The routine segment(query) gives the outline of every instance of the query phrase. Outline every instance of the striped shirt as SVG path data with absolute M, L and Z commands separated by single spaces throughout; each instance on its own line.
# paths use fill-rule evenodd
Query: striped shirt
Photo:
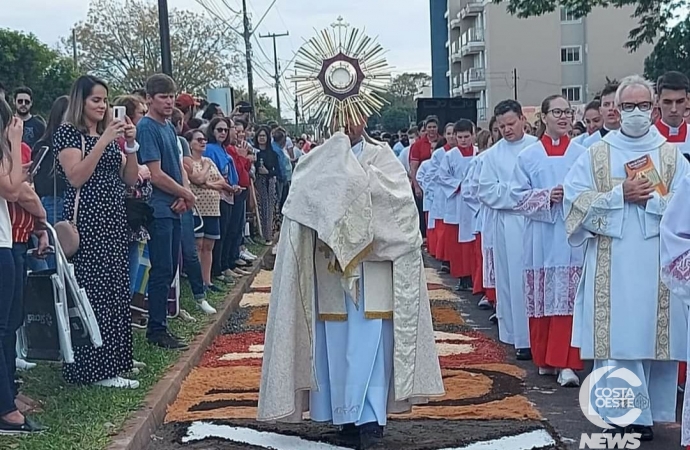
M 8 202 L 7 204 L 10 218 L 12 225 L 12 233 L 13 243 L 27 243 L 29 240 L 34 228 L 34 217 L 26 211 L 17 203 L 12 203 Z M 22 162 L 25 164 L 31 161 L 31 148 L 22 142 Z

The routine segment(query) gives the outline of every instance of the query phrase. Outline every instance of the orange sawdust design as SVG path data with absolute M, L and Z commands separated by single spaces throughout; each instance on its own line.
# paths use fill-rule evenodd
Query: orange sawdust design
M 468 420 L 541 420 L 541 416 L 532 403 L 525 397 L 521 395 L 516 395 L 499 400 L 480 405 L 476 405 L 456 407 L 448 407 L 424 406 L 414 407 L 411 413 L 403 415 L 395 415 L 394 418 L 411 420 L 418 419 Z
M 432 308 L 432 314 L 433 322 L 435 326 L 440 325 L 464 325 L 465 322 L 458 310 L 449 306 L 438 306 Z
M 264 326 L 267 322 L 268 306 L 262 306 L 251 309 L 249 317 L 247 323 L 250 326 Z
M 261 371 L 260 367 L 235 366 L 235 367 L 203 368 L 194 369 L 184 382 L 177 398 L 173 404 L 168 407 L 165 423 L 199 420 L 220 419 L 255 419 Z M 251 406 L 239 406 L 235 405 L 213 409 L 194 411 L 195 406 L 205 403 L 218 402 L 220 401 L 250 401 Z

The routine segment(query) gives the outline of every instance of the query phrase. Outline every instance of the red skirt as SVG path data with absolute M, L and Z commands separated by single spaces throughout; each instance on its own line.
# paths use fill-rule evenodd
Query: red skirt
M 427 228 L 426 234 L 427 242 L 427 252 L 433 257 L 437 256 L 436 255 L 437 239 L 436 235 L 438 231 L 434 228 Z M 429 223 L 428 216 L 429 212 L 425 212 L 425 219 L 427 224 Z
M 449 261 L 450 251 L 446 244 L 446 238 L 447 224 L 441 220 L 436 220 L 435 224 L 436 230 L 436 254 L 435 258 L 440 261 Z
M 459 225 L 451 225 L 454 238 L 452 243 L 449 243 L 451 249 L 450 260 L 450 273 L 452 277 L 457 278 L 472 276 L 474 269 L 474 243 L 472 242 L 462 243 L 458 242 L 459 236 Z
M 483 285 L 483 261 L 481 243 L 481 234 L 477 233 L 475 236 L 475 241 L 473 242 L 474 248 L 474 269 L 472 274 L 473 286 L 473 294 L 481 294 L 485 292 Z
M 484 294 L 492 305 L 496 305 L 496 289 L 494 288 L 484 288 Z
M 584 368 L 579 349 L 571 346 L 573 316 L 552 316 L 551 317 L 529 318 L 530 338 L 530 346 L 534 363 L 537 367 L 550 368 L 580 370 Z

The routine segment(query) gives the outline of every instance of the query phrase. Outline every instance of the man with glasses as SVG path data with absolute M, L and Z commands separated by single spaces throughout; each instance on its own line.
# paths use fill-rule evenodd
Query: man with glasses
M 673 143 L 679 148 L 686 158 L 690 160 L 690 139 L 688 139 L 688 130 L 689 126 L 686 120 L 687 115 L 690 111 L 687 107 L 688 103 L 688 94 L 690 90 L 690 83 L 687 76 L 680 72 L 671 71 L 666 73 L 659 78 L 656 85 L 657 99 L 657 104 L 659 108 L 661 117 L 656 122 L 654 126 L 658 132 L 662 134 L 667 140 L 667 142 Z
M 33 116 L 31 113 L 33 93 L 31 89 L 27 87 L 20 87 L 14 92 L 16 115 L 23 120 L 24 124 L 22 141 L 32 148 L 35 144 L 44 134 L 46 127 L 44 120 L 38 116 Z
M 610 388 L 631 391 L 635 397 L 648 399 L 647 406 L 627 428 L 614 427 L 613 433 L 639 433 L 642 440 L 653 440 L 652 422 L 675 422 L 678 362 L 686 358 L 687 310 L 660 280 L 660 224 L 670 198 L 690 171 L 690 166 L 678 149 L 659 133 L 652 130 L 651 116 L 654 104 L 654 89 L 649 82 L 636 75 L 625 78 L 615 94 L 615 104 L 621 119 L 621 131 L 608 134 L 578 159 L 566 177 L 564 185 L 564 210 L 569 243 L 573 246 L 584 246 L 584 269 L 575 300 L 572 345 L 580 349 L 582 359 L 594 360 L 594 369 L 601 369 L 608 374 L 617 369 L 625 369 L 633 373 L 641 383 L 634 387 L 622 379 L 604 375 L 589 392 Z M 636 414 L 629 404 L 619 408 L 609 408 L 593 400 L 590 405 L 602 418 Z

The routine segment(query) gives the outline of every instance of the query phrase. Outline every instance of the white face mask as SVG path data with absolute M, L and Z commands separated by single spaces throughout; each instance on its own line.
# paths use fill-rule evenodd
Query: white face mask
M 651 126 L 651 117 L 652 111 L 642 111 L 637 107 L 632 111 L 621 111 L 621 128 L 624 133 L 632 137 L 640 137 L 646 134 L 649 130 Z

